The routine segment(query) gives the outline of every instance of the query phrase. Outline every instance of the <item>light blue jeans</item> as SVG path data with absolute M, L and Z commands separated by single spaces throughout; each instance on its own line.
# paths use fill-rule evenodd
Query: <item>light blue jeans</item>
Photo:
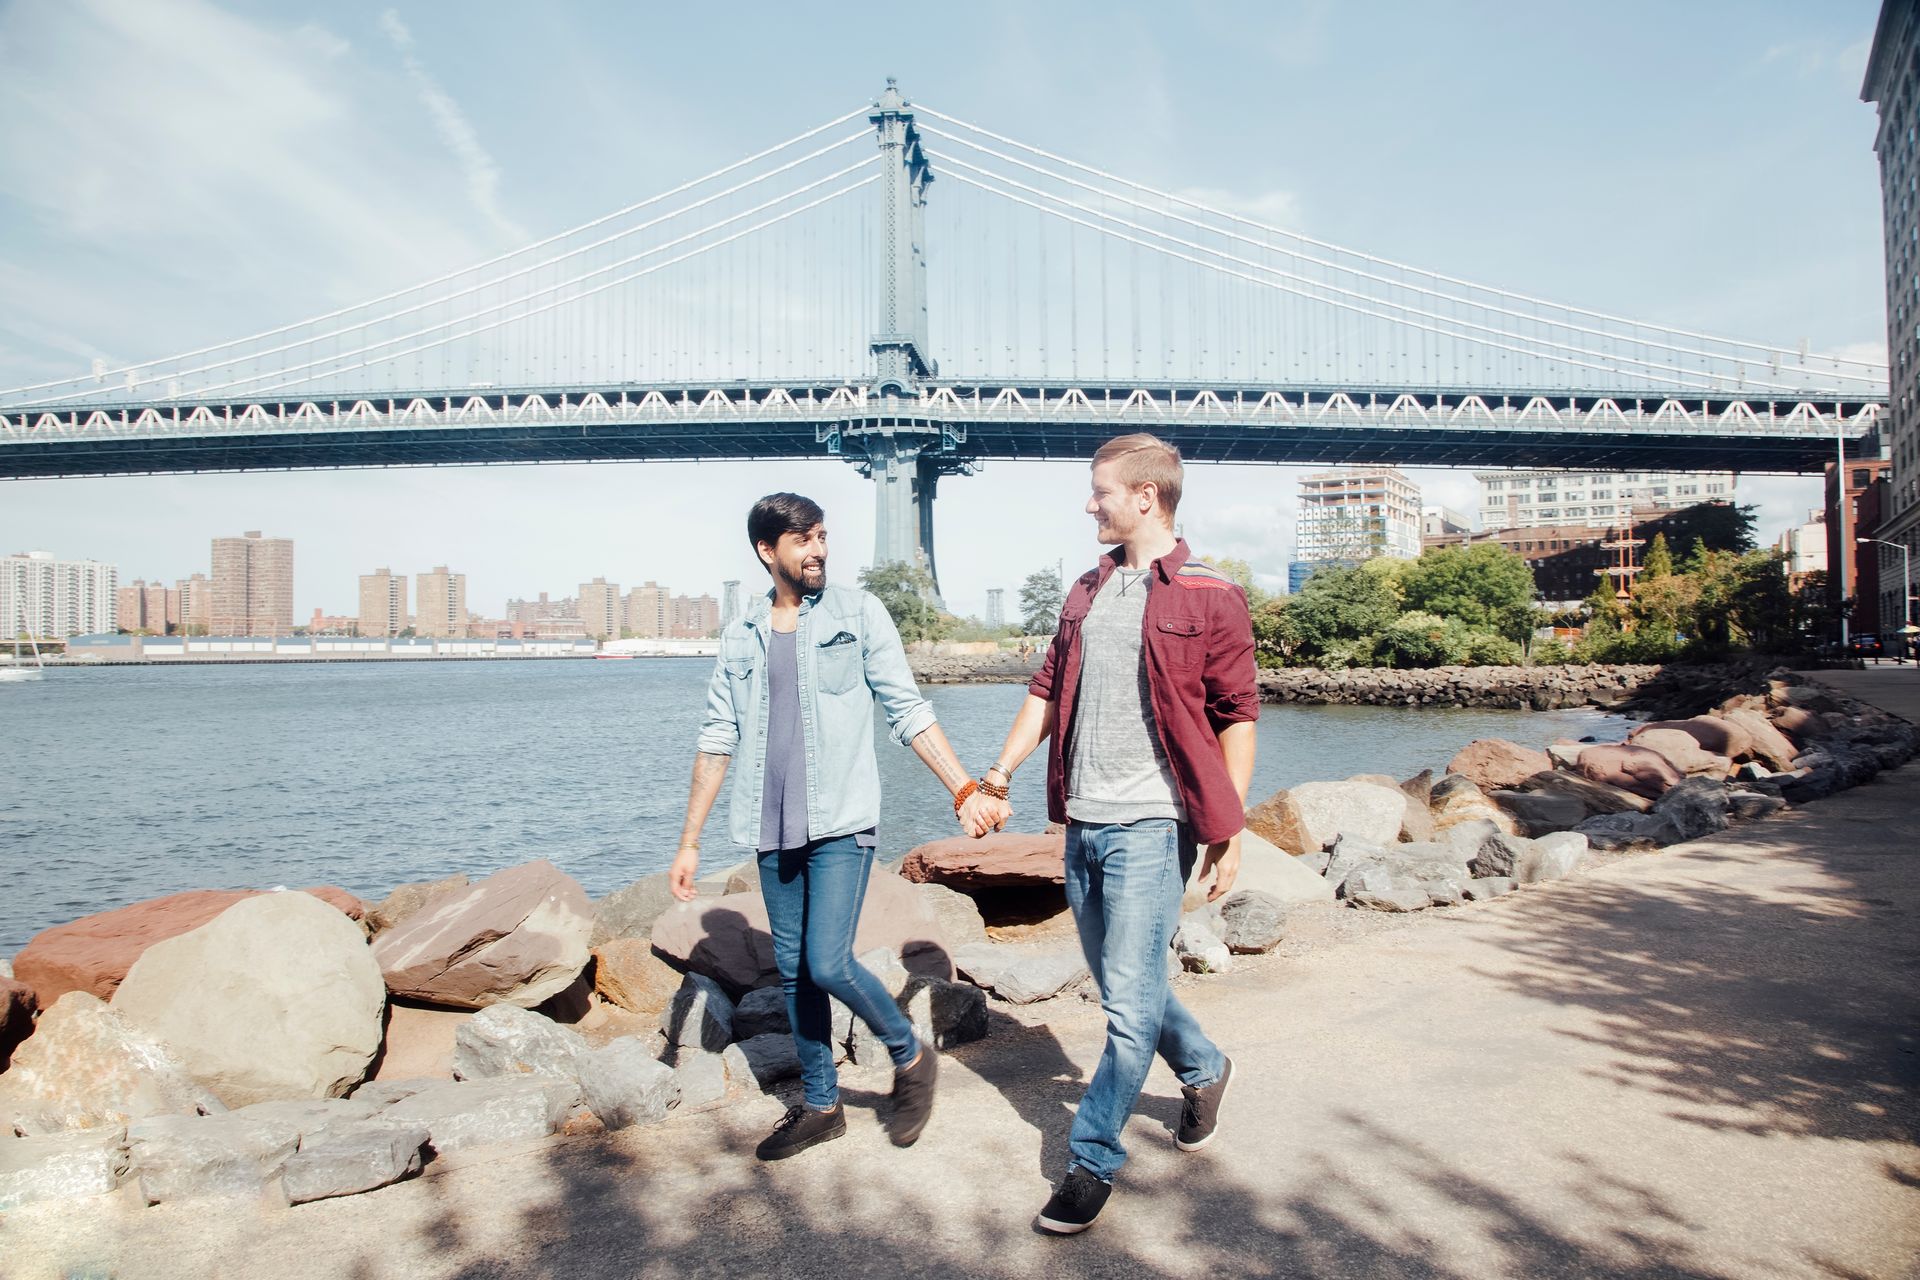
M 855 960 L 852 948 L 874 854 L 851 834 L 792 849 L 759 853 L 760 881 L 772 931 L 776 965 L 781 976 L 801 1069 L 806 1105 L 816 1110 L 830 1110 L 838 1100 L 830 998 L 837 998 L 875 1031 L 897 1068 L 910 1064 L 920 1050 L 910 1022 L 879 979 Z
M 1065 839 L 1065 886 L 1089 969 L 1098 984 L 1109 1031 L 1097 1069 L 1076 1113 L 1069 1144 L 1074 1162 L 1104 1181 L 1111 1181 L 1127 1159 L 1120 1135 L 1137 1102 L 1157 1050 L 1185 1086 L 1206 1087 L 1221 1078 L 1226 1060 L 1171 991 L 1168 978 L 1169 947 L 1179 920 L 1190 846 L 1172 819 L 1149 819 L 1128 824 L 1094 825 L 1069 822 Z

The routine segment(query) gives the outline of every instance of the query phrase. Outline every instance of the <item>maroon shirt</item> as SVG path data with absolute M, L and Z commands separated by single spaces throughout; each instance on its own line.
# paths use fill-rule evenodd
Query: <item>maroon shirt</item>
M 1163 748 L 1195 839 L 1204 844 L 1225 841 L 1244 829 L 1244 804 L 1228 774 L 1217 734 L 1229 724 L 1257 720 L 1259 712 L 1254 645 L 1247 602 L 1242 588 L 1211 567 L 1191 559 L 1188 545 L 1180 539 L 1173 550 L 1151 564 L 1142 641 L 1150 703 Z M 1054 638 L 1028 692 L 1057 704 L 1056 728 L 1047 745 L 1047 789 L 1049 818 L 1066 822 L 1066 772 L 1082 658 L 1082 626 L 1094 598 L 1125 552 L 1116 548 L 1069 588 Z

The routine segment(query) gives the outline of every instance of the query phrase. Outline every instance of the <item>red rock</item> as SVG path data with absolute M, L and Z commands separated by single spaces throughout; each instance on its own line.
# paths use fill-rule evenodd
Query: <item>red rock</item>
M 1583 777 L 1655 800 L 1684 779 L 1684 774 L 1661 753 L 1650 748 L 1631 744 L 1595 744 L 1584 749 L 1579 756 L 1578 773 Z
M 1533 775 L 1553 767 L 1553 761 L 1545 752 L 1500 739 L 1482 739 L 1471 742 L 1454 756 L 1447 766 L 1447 772 L 1466 776 L 1484 791 L 1515 789 Z
M 1309 838 L 1305 817 L 1283 788 L 1246 812 L 1244 827 L 1279 849 L 1297 855 L 1310 851 Z
M 13 1050 L 32 1033 L 34 1016 L 39 1007 L 35 991 L 26 984 L 13 979 L 0 978 L 0 1071 L 4 1071 L 8 1064 Z
M 1688 734 L 1705 752 L 1734 759 L 1748 758 L 1753 749 L 1750 736 L 1740 724 L 1721 717 L 1700 716 L 1689 719 L 1652 722 L 1635 729 L 1628 737 L 1628 741 L 1636 741 L 1648 731 L 1670 730 Z
M 913 849 L 902 863 L 898 875 L 911 882 L 944 884 L 960 891 L 1009 886 L 1064 885 L 1064 835 L 1037 835 L 1021 833 L 992 833 L 980 839 L 958 836 L 932 841 Z
M 13 958 L 16 978 L 32 987 L 45 1006 L 70 991 L 80 990 L 104 999 L 110 998 L 135 961 L 151 945 L 205 925 L 236 902 L 260 893 L 256 890 L 193 890 L 137 903 L 49 928 L 37 935 Z M 306 890 L 357 920 L 365 911 L 359 900 L 341 889 L 329 886 Z
M 1681 772 L 1688 775 L 1704 775 L 1724 779 L 1730 771 L 1730 762 L 1727 757 L 1704 750 L 1695 736 L 1678 729 L 1654 728 L 1639 730 L 1631 740 L 1633 745 L 1657 751 L 1664 756 Z
M 683 974 L 654 953 L 650 939 L 618 938 L 594 948 L 594 988 L 603 998 L 624 1009 L 643 1014 L 657 1015 L 668 1005 L 683 982 Z
M 757 891 L 677 903 L 653 923 L 652 947 L 690 970 L 713 979 L 735 994 L 779 980 L 764 897 Z M 902 956 L 908 969 L 920 975 L 951 978 L 952 947 L 941 928 L 934 907 L 917 886 L 892 873 L 876 870 L 870 876 L 853 947 L 856 956 L 877 948 L 887 948 Z
M 1769 720 L 1763 711 L 1736 707 L 1722 710 L 1720 718 L 1740 728 L 1747 736 L 1751 757 L 1775 771 L 1785 771 L 1793 768 L 1792 761 L 1800 753 L 1792 740 Z
M 435 901 L 375 938 L 372 948 L 392 994 L 432 1003 L 475 1009 L 502 1002 L 529 1008 L 570 987 L 586 966 L 594 909 L 579 884 L 545 859 L 502 870 Z

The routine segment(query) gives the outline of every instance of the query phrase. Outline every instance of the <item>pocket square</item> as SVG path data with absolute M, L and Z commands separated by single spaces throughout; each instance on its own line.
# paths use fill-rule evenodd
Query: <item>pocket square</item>
M 857 639 L 852 633 L 842 630 L 829 639 L 821 643 L 818 647 L 824 648 L 856 643 Z

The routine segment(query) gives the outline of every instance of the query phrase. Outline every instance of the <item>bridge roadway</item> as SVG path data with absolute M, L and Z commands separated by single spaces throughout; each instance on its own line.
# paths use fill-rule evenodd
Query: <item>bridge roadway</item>
M 981 460 L 1085 459 L 1112 434 L 1147 429 L 1168 438 L 1195 462 L 1506 468 L 1732 470 L 1750 473 L 1814 473 L 1833 457 L 1837 436 L 1852 442 L 1874 431 L 1886 402 L 1868 398 L 1763 399 L 1724 393 L 1684 400 L 1657 394 L 1172 384 L 1128 385 L 940 381 L 916 395 L 881 395 L 853 384 L 823 383 L 454 389 L 360 398 L 134 402 L 105 391 L 99 404 L 0 408 L 0 478 L 249 470 L 610 461 L 661 461 L 842 457 L 862 463 L 882 449 L 917 448 L 938 472 L 965 471 Z

